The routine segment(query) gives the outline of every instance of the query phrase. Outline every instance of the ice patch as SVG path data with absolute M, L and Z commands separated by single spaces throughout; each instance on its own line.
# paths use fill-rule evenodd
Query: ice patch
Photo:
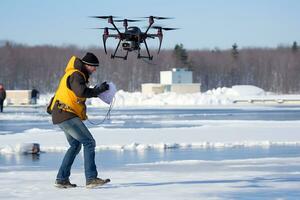
M 33 153 L 40 153 L 39 144 L 35 143 L 21 143 L 14 146 L 12 145 L 6 145 L 5 147 L 1 148 L 0 149 L 0 154 L 16 154 Z M 35 150 L 34 152 L 32 151 Z
M 245 167 L 261 165 L 270 167 L 271 166 L 295 165 L 300 165 L 300 157 L 293 157 L 289 158 L 283 157 L 267 157 L 265 158 L 258 158 L 242 159 L 214 160 L 182 160 L 168 161 L 164 161 L 145 163 L 141 163 L 127 164 L 127 166 L 149 166 L 170 165 L 185 165 L 183 166 L 192 165 L 201 165 L 205 164 L 210 165 L 229 165 L 232 167 Z
M 28 129 L 23 132 L 26 133 L 44 133 L 53 132 L 53 130 L 51 129 L 46 129 L 34 128 L 30 128 L 32 129 Z
M 36 114 L 32 115 L 28 115 L 28 113 L 17 112 L 15 113 L 4 113 L 0 115 L 0 120 L 2 120 L 9 121 L 7 120 L 14 121 L 21 121 L 25 120 L 32 121 L 43 121 L 51 118 L 49 116 L 45 117 L 46 116 L 40 116 Z

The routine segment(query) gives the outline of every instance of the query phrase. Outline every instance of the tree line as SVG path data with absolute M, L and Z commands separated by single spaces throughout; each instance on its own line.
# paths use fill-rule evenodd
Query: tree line
M 220 87 L 230 87 L 234 85 L 254 85 L 262 88 L 267 91 L 287 94 L 300 92 L 300 54 L 298 50 L 298 46 L 295 41 L 291 47 L 285 46 L 280 46 L 276 48 L 247 48 L 239 49 L 237 44 L 233 44 L 232 49 L 222 50 L 216 48 L 213 50 L 186 50 L 182 44 L 177 44 L 174 49 L 163 50 L 157 55 L 154 49 L 151 52 L 154 56 L 153 60 L 137 59 L 137 55 L 133 52 L 129 53 L 128 60 L 116 59 L 111 59 L 110 56 L 105 54 L 103 49 L 94 47 L 84 49 L 74 46 L 30 46 L 9 42 L 5 42 L 0 48 L 0 83 L 4 84 L 6 89 L 30 89 L 34 88 L 38 89 L 41 93 L 54 92 L 64 72 L 65 66 L 72 55 L 82 57 L 88 51 L 92 52 L 99 57 L 100 62 L 100 66 L 90 80 L 91 84 L 100 83 L 105 80 L 114 82 L 118 89 L 132 92 L 141 90 L 141 83 L 159 83 L 159 72 L 165 70 L 169 70 L 175 67 L 184 67 L 193 71 L 193 81 L 201 84 L 201 90 L 205 91 L 209 89 Z M 113 48 L 107 51 L 112 52 Z

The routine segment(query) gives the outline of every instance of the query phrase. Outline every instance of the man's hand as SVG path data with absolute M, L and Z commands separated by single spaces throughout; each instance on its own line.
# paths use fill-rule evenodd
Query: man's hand
M 97 93 L 101 93 L 106 91 L 109 90 L 109 84 L 108 86 L 107 82 L 103 82 L 100 86 L 96 87 Z

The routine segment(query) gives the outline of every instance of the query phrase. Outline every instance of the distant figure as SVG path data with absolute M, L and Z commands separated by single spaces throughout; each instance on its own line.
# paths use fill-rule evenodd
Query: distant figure
M 6 92 L 4 88 L 3 84 L 0 84 L 0 112 L 3 112 L 3 104 L 6 97 Z
M 39 99 L 39 91 L 34 88 L 33 90 L 32 88 L 31 95 L 31 104 L 36 104 L 37 102 L 38 97 Z

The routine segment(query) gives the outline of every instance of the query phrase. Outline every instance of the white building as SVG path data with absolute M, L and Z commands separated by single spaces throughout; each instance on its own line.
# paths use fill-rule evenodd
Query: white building
M 160 74 L 160 84 L 189 84 L 193 82 L 192 73 L 192 71 L 189 71 L 185 68 L 173 68 L 172 71 L 161 71 Z
M 150 83 L 148 83 L 142 84 L 142 93 L 156 93 L 154 94 L 166 92 L 185 93 L 194 93 L 201 92 L 200 88 L 201 84 L 199 83 L 193 83 L 193 76 L 192 71 L 189 71 L 185 68 L 173 68 L 172 71 L 161 71 L 160 74 L 160 84 Z
M 31 103 L 31 94 L 32 90 L 6 90 L 6 100 L 7 105 L 27 105 Z

